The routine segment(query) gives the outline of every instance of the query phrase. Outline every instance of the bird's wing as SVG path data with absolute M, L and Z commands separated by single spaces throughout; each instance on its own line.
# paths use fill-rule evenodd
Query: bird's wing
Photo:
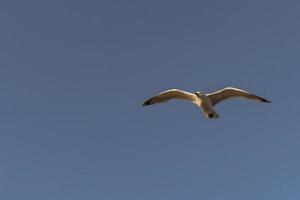
M 178 99 L 189 100 L 195 103 L 197 102 L 197 98 L 195 94 L 181 90 L 175 89 L 171 89 L 160 93 L 149 99 L 144 102 L 143 106 L 151 105 L 153 104 L 165 102 L 171 99 Z
M 268 100 L 250 93 L 246 91 L 236 88 L 230 87 L 228 87 L 223 89 L 207 95 L 213 105 L 215 105 L 219 102 L 226 99 L 236 97 L 241 97 L 243 98 L 255 100 L 261 102 L 269 103 L 272 102 Z

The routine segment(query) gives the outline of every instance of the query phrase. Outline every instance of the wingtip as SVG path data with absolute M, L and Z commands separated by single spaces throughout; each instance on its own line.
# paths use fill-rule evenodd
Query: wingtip
M 271 103 L 271 101 L 266 99 L 262 99 L 261 102 L 266 103 Z
M 271 101 L 266 99 L 265 98 L 254 95 L 257 99 L 259 102 L 266 103 L 271 103 Z
M 152 104 L 151 101 L 151 99 L 150 99 L 146 101 L 141 105 L 143 106 L 147 106 Z

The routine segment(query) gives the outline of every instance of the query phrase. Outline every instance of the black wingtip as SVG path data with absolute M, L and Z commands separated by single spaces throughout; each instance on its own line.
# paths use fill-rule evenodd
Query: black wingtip
M 254 95 L 257 99 L 259 102 L 266 103 L 271 103 L 271 101 L 266 99 L 259 96 Z
M 266 103 L 270 103 L 272 102 L 266 99 L 263 98 L 262 97 L 261 102 Z
M 151 101 L 153 99 L 148 99 L 150 100 L 145 101 L 142 106 L 147 106 L 152 104 Z

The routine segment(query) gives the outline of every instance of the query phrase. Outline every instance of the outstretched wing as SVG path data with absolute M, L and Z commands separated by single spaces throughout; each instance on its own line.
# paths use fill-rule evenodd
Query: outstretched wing
M 149 99 L 144 102 L 143 106 L 146 106 L 158 103 L 162 103 L 167 101 L 171 99 L 178 99 L 189 100 L 195 103 L 197 102 L 197 98 L 195 94 L 181 90 L 175 89 L 171 89 L 160 93 L 153 97 Z
M 255 100 L 261 102 L 270 103 L 272 102 L 266 99 L 255 95 L 243 90 L 237 88 L 229 87 L 228 87 L 223 89 L 207 95 L 213 105 L 215 105 L 221 101 L 224 100 L 235 97 L 241 97 L 243 98 Z

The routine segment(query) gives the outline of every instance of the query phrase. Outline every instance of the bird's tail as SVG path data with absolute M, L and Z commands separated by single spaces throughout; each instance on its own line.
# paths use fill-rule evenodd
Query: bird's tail
M 206 117 L 210 119 L 215 119 L 219 118 L 219 115 L 214 111 L 213 111 L 209 113 L 206 113 Z

